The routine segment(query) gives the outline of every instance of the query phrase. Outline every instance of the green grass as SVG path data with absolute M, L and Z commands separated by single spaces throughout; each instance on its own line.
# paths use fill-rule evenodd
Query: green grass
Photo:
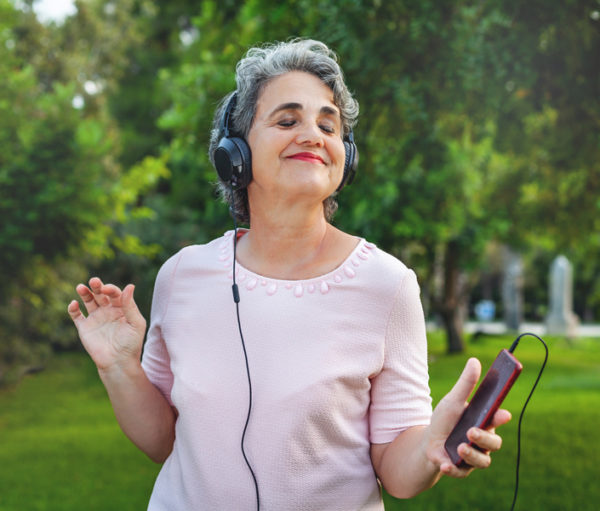
M 16 386 L 0 390 L 0 511 L 145 510 L 159 467 L 151 462 L 124 437 L 115 421 L 108 399 L 92 364 L 85 354 L 66 354 L 55 357 L 46 371 L 28 376 Z M 569 344 L 559 339 L 548 339 L 550 357 L 546 371 L 527 409 L 523 423 L 521 485 L 516 510 L 596 510 L 600 501 L 599 473 L 600 441 L 597 435 L 600 416 L 600 340 L 582 340 Z M 505 402 L 505 407 L 513 412 L 514 420 L 499 430 L 504 439 L 504 448 L 493 456 L 492 468 L 474 473 L 466 480 L 442 479 L 436 487 L 411 500 L 401 501 L 386 496 L 386 510 L 508 510 L 512 501 L 516 447 L 516 425 L 519 412 L 538 372 L 544 349 L 536 339 L 523 339 L 515 354 L 524 364 L 523 373 Z M 453 385 L 468 356 L 478 356 L 486 371 L 500 349 L 510 344 L 510 338 L 484 338 L 469 346 L 467 355 L 445 356 L 442 337 L 430 335 L 430 368 L 432 393 L 436 401 Z
M 0 511 L 84 510 L 93 511 L 146 509 L 153 483 L 159 468 L 134 447 L 122 433 L 117 424 L 107 397 L 94 366 L 85 354 L 68 354 L 55 357 L 46 371 L 26 377 L 18 386 L 1 390 L 0 396 Z

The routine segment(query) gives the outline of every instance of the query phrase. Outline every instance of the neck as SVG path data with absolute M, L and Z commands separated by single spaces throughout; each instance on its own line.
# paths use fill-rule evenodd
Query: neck
M 274 278 L 295 280 L 312 277 L 320 271 L 321 262 L 327 259 L 324 255 L 330 245 L 336 229 L 326 221 L 322 208 L 311 213 L 306 211 L 301 215 L 284 214 L 280 215 L 262 215 L 258 212 L 252 211 L 251 216 L 251 223 L 249 232 L 241 238 L 238 247 L 238 261 L 249 269 L 259 274 Z

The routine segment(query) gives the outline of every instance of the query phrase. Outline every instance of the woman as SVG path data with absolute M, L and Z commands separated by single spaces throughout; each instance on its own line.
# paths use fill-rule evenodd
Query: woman
M 432 486 L 444 474 L 462 478 L 472 470 L 453 466 L 443 446 L 481 372 L 478 360 L 470 359 L 456 385 L 432 413 L 428 384 L 425 326 L 415 274 L 402 263 L 366 241 L 336 229 L 329 221 L 336 207 L 335 194 L 350 177 L 356 158 L 350 133 L 359 107 L 348 91 L 334 56 L 322 42 L 299 40 L 250 50 L 237 66 L 235 98 L 228 96 L 216 113 L 210 153 L 221 175 L 221 190 L 237 219 L 249 221 L 250 229 L 227 233 L 209 244 L 186 247 L 164 264 L 157 277 L 149 333 L 140 364 L 145 321 L 135 305 L 131 283 L 122 290 L 97 278 L 76 288 L 89 314 L 85 318 L 75 300 L 68 307 L 83 344 L 97 365 L 123 431 L 155 462 L 163 462 L 148 509 L 383 510 L 378 480 L 393 496 L 408 498 Z M 492 428 L 510 420 L 510 413 L 500 409 L 489 430 L 472 429 L 468 436 L 482 451 L 461 444 L 459 452 L 469 466 L 483 468 L 490 464 L 489 452 L 499 449 L 502 441 Z M 239 328 L 230 287 L 234 273 L 239 304 Z

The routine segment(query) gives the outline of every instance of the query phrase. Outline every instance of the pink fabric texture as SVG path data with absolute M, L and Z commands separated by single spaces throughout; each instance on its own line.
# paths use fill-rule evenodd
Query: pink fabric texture
M 262 511 L 300 510 L 313 511 L 383 510 L 379 486 L 369 458 L 370 443 L 389 443 L 406 428 L 430 423 L 431 407 L 428 380 L 425 326 L 416 275 L 402 263 L 361 238 L 353 252 L 337 269 L 321 277 L 300 281 L 284 281 L 262 277 L 236 264 L 240 299 L 240 315 L 252 379 L 253 407 L 244 445 L 258 481 Z M 253 510 L 255 497 L 252 479 L 239 446 L 248 408 L 248 382 L 232 293 L 233 231 L 207 244 L 186 247 L 164 264 L 156 279 L 150 327 L 141 362 L 148 376 L 178 411 L 174 449 L 159 473 L 149 505 L 149 510 Z

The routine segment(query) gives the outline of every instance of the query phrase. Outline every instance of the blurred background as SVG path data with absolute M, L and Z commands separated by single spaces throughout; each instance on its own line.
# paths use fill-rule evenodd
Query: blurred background
M 361 113 L 355 134 L 361 158 L 357 178 L 339 197 L 340 207 L 334 221 L 341 228 L 371 240 L 417 270 L 428 323 L 441 353 L 466 353 L 479 339 L 528 329 L 565 340 L 567 348 L 582 338 L 600 340 L 600 127 L 600 0 L 214 0 L 62 0 L 0 0 L 0 385 L 12 389 L 23 377 L 53 366 L 58 355 L 82 350 L 66 310 L 76 284 L 95 274 L 120 286 L 133 281 L 141 311 L 148 316 L 154 278 L 160 265 L 183 245 L 206 242 L 232 227 L 227 208 L 217 200 L 212 184 L 216 177 L 207 156 L 210 123 L 218 100 L 234 88 L 234 65 L 251 45 L 298 36 L 323 40 L 337 52 L 349 86 L 360 103 Z M 593 371 L 599 371 L 598 350 L 592 349 Z

